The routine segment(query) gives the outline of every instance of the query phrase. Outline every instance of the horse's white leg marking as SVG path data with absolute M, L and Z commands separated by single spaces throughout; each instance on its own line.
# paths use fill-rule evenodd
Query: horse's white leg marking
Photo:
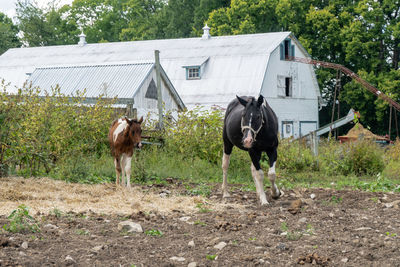
M 254 182 L 255 182 L 256 187 L 257 195 L 259 198 L 262 206 L 263 205 L 269 204 L 267 200 L 266 195 L 264 191 L 263 185 L 264 175 L 263 170 L 261 169 L 257 171 L 254 166 L 255 165 L 251 164 L 251 168 Z
M 271 183 L 271 191 L 272 195 L 274 198 L 278 198 L 280 196 L 280 192 L 278 188 L 275 183 L 276 175 L 275 169 L 276 161 L 273 164 L 273 166 L 269 168 L 268 175 L 269 179 Z
M 120 176 L 121 173 L 120 172 L 118 169 L 119 166 L 118 165 L 117 159 L 115 157 L 114 162 L 116 173 L 116 185 L 117 185 L 119 184 Z
M 260 189 L 260 193 L 259 197 L 260 199 L 261 205 L 264 205 L 269 204 L 267 200 L 263 185 L 264 178 L 264 174 L 262 169 L 259 170 L 255 172 L 259 175 L 257 175 L 258 182 Z
M 258 182 L 257 177 L 257 172 L 252 162 L 251 165 L 251 169 L 252 177 L 256 187 L 256 193 L 258 198 L 260 195 L 260 191 Z
M 115 130 L 113 134 L 113 139 L 114 143 L 116 141 L 119 134 L 125 130 L 125 129 L 128 125 L 126 121 L 127 120 L 123 120 L 119 119 L 118 122 L 119 124 Z
M 223 156 L 222 160 L 223 178 L 222 190 L 223 192 L 223 198 L 231 197 L 228 191 L 227 175 L 229 164 L 230 159 L 230 155 L 224 153 Z
M 125 172 L 127 182 L 126 185 L 129 189 L 131 187 L 130 183 L 131 167 L 131 163 L 132 157 L 126 156 L 125 165 Z

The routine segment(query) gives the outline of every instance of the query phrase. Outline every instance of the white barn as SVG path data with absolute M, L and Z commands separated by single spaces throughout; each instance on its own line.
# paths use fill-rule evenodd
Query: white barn
M 71 66 L 105 64 L 127 64 L 141 60 L 154 60 L 154 50 L 159 50 L 161 63 L 168 77 L 186 106 L 191 108 L 198 104 L 207 107 L 217 106 L 225 108 L 236 95 L 250 95 L 257 96 L 261 94 L 265 97 L 278 116 L 282 137 L 297 137 L 319 127 L 318 112 L 322 103 L 320 93 L 313 66 L 284 60 L 286 56 L 309 57 L 306 51 L 291 32 L 281 32 L 215 37 L 209 35 L 209 28 L 205 26 L 203 36 L 198 38 L 191 38 L 124 42 L 87 44 L 82 38 L 79 44 L 73 45 L 10 49 L 0 57 L 0 77 L 19 88 L 36 69 L 45 66 Z
M 85 90 L 85 102 L 89 104 L 94 103 L 100 95 L 105 98 L 117 98 L 118 100 L 114 106 L 117 107 L 128 107 L 129 113 L 133 112 L 140 116 L 153 115 L 154 118 L 158 111 L 157 106 L 158 100 L 156 83 L 157 79 L 155 63 L 149 62 L 136 62 L 138 63 L 120 64 L 108 64 L 69 66 L 67 67 L 44 67 L 36 68 L 30 76 L 29 74 L 28 83 L 34 87 L 38 87 L 44 91 L 51 92 L 52 88 L 58 85 L 62 94 L 69 96 L 74 95 L 78 90 L 81 91 Z M 177 117 L 176 111 L 185 110 L 185 106 L 166 74 L 160 65 L 160 88 L 165 110 L 172 112 L 172 117 Z

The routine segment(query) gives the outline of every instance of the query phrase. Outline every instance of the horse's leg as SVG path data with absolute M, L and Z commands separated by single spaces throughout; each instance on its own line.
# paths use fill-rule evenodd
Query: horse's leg
M 251 163 L 251 171 L 252 177 L 256 187 L 256 192 L 258 199 L 260 196 L 260 188 L 259 183 L 257 177 L 257 173 L 256 168 L 255 168 L 253 163 Z
M 228 189 L 227 174 L 229 166 L 230 156 L 231 152 L 232 154 L 233 145 L 228 139 L 224 129 L 223 133 L 224 147 L 224 152 L 222 160 L 223 180 L 222 186 L 223 198 L 227 198 L 231 196 L 230 195 Z
M 277 157 L 277 148 L 273 149 L 275 150 L 267 151 L 267 154 L 269 158 L 269 165 L 270 167 L 268 172 L 268 176 L 271 183 L 271 188 L 272 198 L 277 199 L 279 198 L 281 194 L 276 184 L 275 183 L 276 175 L 275 168 Z
M 131 166 L 132 156 L 127 156 L 129 155 L 125 154 L 125 173 L 126 181 L 126 185 L 129 189 L 131 187 L 130 182 L 131 170 Z
M 120 155 L 115 155 L 114 159 L 114 163 L 116 172 L 116 185 L 119 185 L 120 183 L 121 167 L 121 162 L 120 158 L 121 159 Z
M 254 170 L 255 176 L 255 178 L 254 178 L 256 186 L 256 189 L 258 193 L 261 205 L 264 205 L 269 204 L 266 197 L 263 186 L 264 174 L 259 162 L 261 158 L 261 151 L 250 150 L 249 153 L 252 161 L 252 165 L 254 165 L 255 171 Z

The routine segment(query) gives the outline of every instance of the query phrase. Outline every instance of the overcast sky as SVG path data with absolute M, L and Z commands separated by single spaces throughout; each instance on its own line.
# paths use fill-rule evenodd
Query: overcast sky
M 16 14 L 15 7 L 17 0 L 0 0 L 0 12 L 4 13 L 11 18 L 13 18 L 15 15 Z M 41 8 L 45 7 L 51 0 L 36 0 L 36 1 Z M 59 6 L 61 6 L 61 4 L 71 4 L 73 0 L 59 0 Z

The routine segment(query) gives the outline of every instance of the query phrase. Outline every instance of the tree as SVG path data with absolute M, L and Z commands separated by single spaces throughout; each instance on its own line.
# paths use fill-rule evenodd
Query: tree
M 232 0 L 230 7 L 217 9 L 211 12 L 207 23 L 211 28 L 210 32 L 214 35 L 228 35 L 270 32 L 281 30 L 275 10 L 278 0 L 263 0 L 259 1 L 255 0 Z
M 18 38 L 18 30 L 17 26 L 13 24 L 12 20 L 9 18 L 4 14 L 0 12 L 0 55 L 2 54 L 10 48 L 12 48 L 20 46 L 21 44 Z
M 43 46 L 69 44 L 76 43 L 78 31 L 76 23 L 72 20 L 62 19 L 69 10 L 68 6 L 64 6 L 58 10 L 54 3 L 50 6 L 48 10 L 42 10 L 34 1 L 26 0 L 18 0 L 17 5 L 17 18 L 19 22 L 18 26 L 23 34 L 22 41 L 28 46 Z

